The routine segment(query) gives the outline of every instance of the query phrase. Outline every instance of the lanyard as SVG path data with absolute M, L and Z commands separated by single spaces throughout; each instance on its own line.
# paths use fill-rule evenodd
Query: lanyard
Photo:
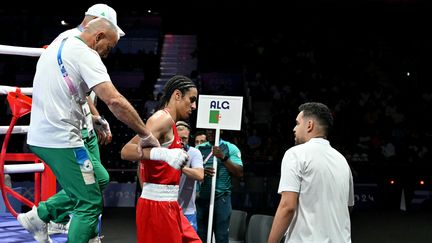
M 77 96 L 78 94 L 78 92 L 74 85 L 65 68 L 61 55 L 64 44 L 67 39 L 68 38 L 64 38 L 61 43 L 57 54 L 57 61 L 63 78 L 67 85 L 72 96 Z
M 210 153 L 203 162 L 203 164 L 206 164 L 210 158 L 213 154 L 211 151 Z
M 210 153 L 205 159 L 203 162 L 203 164 L 206 164 L 210 158 L 213 154 L 211 151 Z M 221 141 L 220 141 L 219 145 L 223 142 Z

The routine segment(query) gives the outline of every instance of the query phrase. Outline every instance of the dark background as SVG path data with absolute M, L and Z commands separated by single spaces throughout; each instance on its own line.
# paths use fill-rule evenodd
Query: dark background
M 234 181 L 233 207 L 255 213 L 274 213 L 278 200 L 275 192 L 280 171 L 280 164 L 284 151 L 293 145 L 292 132 L 298 105 L 306 101 L 318 101 L 326 103 L 335 113 L 335 128 L 330 137 L 331 144 L 344 154 L 350 164 L 356 185 L 356 206 L 353 216 L 353 238 L 358 242 L 431 242 L 430 226 L 425 218 L 430 214 L 430 191 L 432 184 L 432 126 L 431 51 L 432 1 L 284 1 L 257 1 L 144 1 L 138 4 L 132 1 L 106 1 L 118 12 L 118 24 L 126 33 L 126 37 L 133 36 L 136 29 L 157 29 L 158 35 L 173 34 L 197 35 L 198 43 L 196 52 L 192 53 L 198 60 L 198 73 L 240 74 L 242 87 L 247 86 L 250 91 L 234 90 L 228 95 L 242 95 L 253 104 L 252 110 L 245 111 L 242 131 L 224 133 L 224 138 L 235 142 L 241 148 L 245 167 L 245 179 Z M 48 6 L 44 3 L 15 1 L 0 4 L 0 44 L 17 46 L 40 47 L 46 44 L 62 31 L 79 24 L 86 9 L 96 1 L 62 2 Z M 144 94 L 150 90 L 158 77 L 159 52 L 156 56 L 146 55 L 140 59 L 113 54 L 105 61 L 109 71 L 144 72 L 146 76 L 142 87 L 121 90 L 139 109 L 145 101 Z M 101 148 L 104 165 L 109 169 L 112 181 L 133 182 L 135 165 L 119 159 L 118 154 L 123 144 L 134 135 L 129 129 L 116 123 L 102 103 L 101 109 L 117 132 L 114 144 Z M 0 84 L 29 86 L 36 63 L 36 58 L 0 56 Z M 258 149 L 251 149 L 246 142 L 255 128 L 263 142 Z M 23 137 L 17 136 L 16 141 L 11 143 L 10 151 L 24 150 Z M 387 157 L 382 149 L 390 144 L 394 147 L 394 155 Z M 406 210 L 400 211 L 402 189 L 406 198 Z M 3 126 L 8 124 L 10 116 L 0 117 Z M 277 99 L 272 86 L 283 92 Z M 16 73 L 27 75 L 27 79 L 18 79 Z M 7 104 L 3 105 L 1 113 L 7 115 Z M 60 26 L 60 20 L 65 20 L 70 26 Z M 263 187 L 250 187 L 254 182 Z M 271 113 L 263 112 L 262 105 Z M 21 124 L 29 123 L 24 117 Z M 246 203 L 246 194 L 251 202 Z M 264 113 L 266 117 L 255 117 Z M 207 90 L 199 90 L 205 95 Z

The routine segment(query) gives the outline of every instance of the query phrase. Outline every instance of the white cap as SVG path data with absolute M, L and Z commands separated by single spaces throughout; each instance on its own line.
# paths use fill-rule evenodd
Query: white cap
M 125 34 L 120 28 L 117 24 L 117 15 L 115 10 L 109 6 L 105 4 L 96 4 L 92 6 L 85 12 L 85 15 L 87 15 L 104 18 L 106 19 L 116 26 L 118 32 L 120 37 L 124 36 Z

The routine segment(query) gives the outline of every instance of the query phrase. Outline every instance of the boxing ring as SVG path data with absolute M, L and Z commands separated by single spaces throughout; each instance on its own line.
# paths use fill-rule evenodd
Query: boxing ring
M 2 146 L 0 157 L 0 188 L 2 198 L 8 213 L 0 213 L 0 242 L 36 242 L 31 234 L 20 225 L 16 219 L 17 213 L 10 203 L 8 195 L 16 199 L 30 208 L 34 205 L 37 206 L 40 201 L 44 201 L 56 193 L 56 179 L 53 173 L 44 162 L 32 153 L 7 153 L 7 149 L 10 138 L 12 134 L 26 134 L 29 126 L 15 126 L 18 119 L 30 113 L 31 109 L 31 99 L 28 95 L 32 95 L 32 88 L 22 88 L 0 85 L 0 95 L 7 95 L 7 100 L 12 113 L 12 117 L 9 126 L 0 126 L 0 133 L 5 135 Z M 31 201 L 14 190 L 5 184 L 5 174 L 16 174 L 18 173 L 34 173 L 34 200 Z M 42 48 L 31 48 L 0 45 L 0 54 L 37 57 L 41 55 L 44 49 Z M 53 242 L 67 242 L 67 236 L 64 234 L 49 235 Z

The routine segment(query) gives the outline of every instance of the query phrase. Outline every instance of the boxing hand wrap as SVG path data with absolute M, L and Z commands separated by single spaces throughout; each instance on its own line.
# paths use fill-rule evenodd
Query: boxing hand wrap
M 158 147 L 156 148 L 152 148 L 150 152 L 150 159 L 153 160 L 157 160 L 166 162 L 169 165 L 177 170 L 181 169 L 186 163 L 188 156 L 186 152 L 182 149 L 178 148 L 172 149 Z

